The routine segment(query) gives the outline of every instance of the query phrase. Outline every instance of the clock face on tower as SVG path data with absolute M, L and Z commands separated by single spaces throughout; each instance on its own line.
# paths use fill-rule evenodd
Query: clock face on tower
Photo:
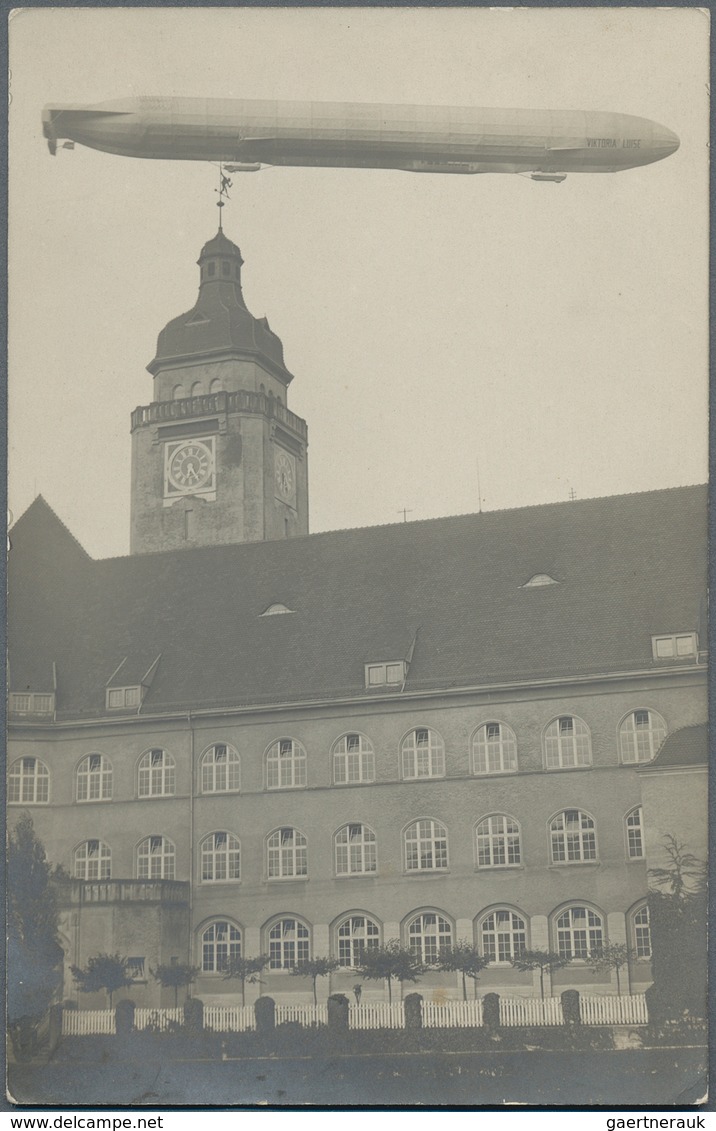
M 296 491 L 296 483 L 295 460 L 291 455 L 282 449 L 277 448 L 275 452 L 274 472 L 275 482 L 275 496 L 291 505 L 295 505 Z
M 165 497 L 182 496 L 200 493 L 215 492 L 215 478 L 214 437 L 166 443 L 165 448 Z

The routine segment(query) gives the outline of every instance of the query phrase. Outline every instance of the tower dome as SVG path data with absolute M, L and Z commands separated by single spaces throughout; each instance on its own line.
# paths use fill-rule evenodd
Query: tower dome
M 146 368 L 155 378 L 156 400 L 168 399 L 164 394 L 162 374 L 181 366 L 190 365 L 197 360 L 240 359 L 256 361 L 286 387 L 294 377 L 285 366 L 281 340 L 271 329 L 266 317 L 256 318 L 248 309 L 242 294 L 241 269 L 244 262 L 239 247 L 228 239 L 221 228 L 203 247 L 198 260 L 200 275 L 197 301 L 191 310 L 172 319 L 159 334 L 156 355 Z

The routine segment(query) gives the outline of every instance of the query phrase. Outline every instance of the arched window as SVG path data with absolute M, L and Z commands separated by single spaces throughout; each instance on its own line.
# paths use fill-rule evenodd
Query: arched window
M 336 875 L 353 875 L 365 873 L 375 873 L 377 869 L 377 855 L 376 834 L 368 827 L 359 823 L 351 823 L 340 829 L 335 835 L 335 857 Z
M 573 716 L 561 716 L 550 723 L 545 732 L 545 765 L 547 769 L 578 767 L 591 765 L 591 739 L 589 729 L 582 720 Z
M 240 790 L 240 758 L 236 750 L 228 744 L 218 743 L 209 747 L 203 754 L 201 760 L 201 788 L 203 794 L 236 791 Z
M 619 729 L 620 756 L 623 763 L 636 763 L 649 761 L 655 756 L 667 733 L 666 725 L 662 717 L 654 711 L 642 709 L 630 712 L 622 722 Z
M 137 847 L 137 878 L 152 880 L 173 880 L 175 876 L 175 847 L 172 841 L 162 836 L 154 835 L 145 838 Z
M 435 965 L 438 961 L 440 948 L 452 945 L 452 929 L 450 923 L 442 916 L 434 912 L 423 912 L 410 921 L 407 928 L 408 949 L 425 965 Z
M 411 824 L 405 832 L 405 871 L 426 871 L 448 869 L 448 853 L 447 830 L 440 822 L 429 819 L 421 819 Z
M 521 864 L 520 841 L 520 827 L 513 817 L 503 814 L 493 814 L 482 819 L 476 827 L 477 861 L 478 867 L 502 867 L 515 866 Z
M 475 775 L 512 772 L 517 771 L 517 746 L 515 734 L 506 724 L 498 722 L 488 722 L 479 727 L 472 737 L 472 771 Z
M 625 821 L 627 845 L 627 854 L 629 859 L 642 859 L 644 855 L 643 833 L 642 820 L 642 810 L 640 806 L 630 811 L 626 816 Z
M 366 950 L 379 948 L 380 942 L 380 930 L 378 924 L 369 917 L 361 915 L 352 915 L 339 924 L 336 934 L 337 940 L 338 960 L 341 966 L 353 968 L 361 965 Z
M 306 786 L 306 753 L 304 748 L 296 741 L 290 738 L 281 738 L 269 748 L 266 759 L 267 789 L 296 788 Z
M 576 906 L 565 909 L 556 920 L 557 932 L 557 949 L 560 956 L 568 960 L 587 960 L 604 946 L 604 937 L 603 922 L 601 916 L 589 908 L 582 906 Z
M 284 827 L 276 830 L 267 838 L 267 873 L 269 878 L 274 879 L 303 877 L 308 875 L 307 860 L 307 844 L 306 837 L 293 827 Z
M 648 906 L 645 901 L 634 912 L 631 918 L 632 934 L 632 943 L 636 959 L 646 961 L 650 960 L 652 955 L 649 913 Z
M 483 919 L 479 929 L 480 945 L 483 955 L 495 963 L 507 964 L 519 956 L 525 951 L 527 943 L 526 922 L 520 915 L 510 909 L 500 908 L 491 912 Z
M 591 817 L 580 810 L 568 809 L 556 815 L 550 823 L 551 858 L 553 863 L 573 863 L 597 860 L 597 849 L 595 823 Z
M 86 756 L 79 764 L 77 770 L 77 802 L 107 800 L 112 798 L 113 775 L 112 764 L 103 754 L 94 753 Z
M 39 758 L 29 756 L 18 759 L 10 765 L 8 780 L 8 802 L 24 804 L 47 804 L 49 800 L 49 785 L 50 777 L 48 768 Z
M 240 929 L 232 924 L 225 920 L 217 920 L 206 926 L 201 935 L 202 973 L 219 973 L 224 971 L 229 960 L 242 957 L 242 938 Z
M 225 831 L 212 833 L 201 841 L 201 882 L 217 882 L 240 879 L 240 843 L 237 837 Z
M 404 780 L 445 776 L 444 748 L 442 739 L 435 731 L 422 727 L 411 730 L 401 743 L 402 763 L 402 772 Z
M 178 384 L 173 387 L 173 399 L 175 400 L 180 399 L 185 397 L 185 391 L 183 385 Z
M 200 381 L 192 383 L 191 390 L 191 397 L 197 397 L 202 395 L 202 385 Z
M 147 751 L 141 758 L 138 768 L 138 797 L 174 795 L 175 789 L 175 765 L 173 757 L 164 750 L 158 748 Z
M 222 383 L 219 378 L 215 378 L 210 382 L 209 391 L 212 394 L 218 393 L 222 391 Z
M 374 753 L 372 744 L 364 735 L 356 733 L 343 735 L 333 746 L 333 772 L 335 784 L 345 784 L 374 781 L 375 776 Z
M 99 840 L 92 839 L 84 842 L 75 849 L 74 856 L 74 878 L 84 880 L 96 880 L 109 879 L 111 875 L 111 851 L 109 847 Z
M 273 924 L 269 931 L 269 968 L 273 970 L 290 969 L 298 963 L 309 960 L 310 956 L 309 933 L 308 927 L 298 919 L 292 918 L 283 918 Z

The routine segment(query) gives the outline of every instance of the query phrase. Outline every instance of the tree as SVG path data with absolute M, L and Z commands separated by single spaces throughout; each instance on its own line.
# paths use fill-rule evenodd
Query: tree
M 312 981 L 314 1004 L 317 1004 L 317 979 L 327 975 L 338 968 L 339 962 L 335 959 L 324 957 L 317 957 L 313 959 L 300 961 L 293 966 L 290 972 L 292 976 L 301 976 L 310 977 Z
M 113 994 L 117 990 L 131 985 L 133 980 L 129 972 L 127 959 L 122 957 L 118 954 L 103 954 L 88 958 L 87 966 L 84 970 L 76 966 L 70 967 L 73 977 L 80 991 L 85 993 L 96 992 L 103 990 L 109 994 L 109 1008 L 113 1006 Z
M 652 889 L 667 889 L 666 893 L 679 900 L 703 892 L 706 885 L 707 871 L 705 862 L 685 850 L 685 846 L 672 834 L 667 834 L 663 839 L 664 849 L 669 861 L 666 867 L 654 867 L 647 869 Z
M 526 950 L 511 960 L 513 967 L 520 971 L 533 971 L 538 969 L 540 974 L 540 983 L 541 999 L 544 1000 L 544 973 L 548 970 L 550 974 L 567 965 L 572 960 L 557 953 L 536 949 L 534 950 Z
M 7 1013 L 10 1036 L 18 1052 L 30 1042 L 38 1024 L 61 991 L 63 952 L 58 933 L 59 911 L 52 870 L 42 844 L 35 834 L 32 820 L 28 813 L 23 813 L 8 840 L 7 879 L 7 928 L 8 932 Z
M 269 961 L 269 956 L 261 955 L 252 958 L 238 957 L 234 956 L 228 959 L 223 972 L 223 978 L 228 979 L 240 978 L 242 1005 L 245 1005 L 245 985 L 260 982 L 260 975 Z
M 200 967 L 187 964 L 174 963 L 167 965 L 159 965 L 156 970 L 150 970 L 152 977 L 160 983 L 163 988 L 174 988 L 174 1006 L 178 1007 L 178 991 L 181 986 L 189 986 L 195 981 L 200 971 Z
M 463 999 L 467 1000 L 466 978 L 472 978 L 474 985 L 474 993 L 477 997 L 477 981 L 481 972 L 489 964 L 490 959 L 478 951 L 475 947 L 465 940 L 461 940 L 453 945 L 442 947 L 439 952 L 438 966 L 441 970 L 451 972 L 458 971 L 462 976 Z
M 622 943 L 605 943 L 590 955 L 592 962 L 592 972 L 598 972 L 616 970 L 618 996 L 621 996 L 620 970 L 626 967 L 635 955 L 635 951 Z
M 411 951 L 403 948 L 398 939 L 391 939 L 382 947 L 365 949 L 362 956 L 362 962 L 358 973 L 370 980 L 387 980 L 389 999 L 392 1003 L 392 980 L 394 979 L 402 984 L 406 981 L 416 982 L 419 976 L 424 972 L 424 968 L 417 956 Z
M 653 984 L 648 991 L 650 1017 L 677 1020 L 686 1013 L 701 1017 L 706 1015 L 707 953 L 707 915 L 706 864 L 696 857 L 672 834 L 667 834 L 663 842 L 667 862 L 664 867 L 653 867 L 648 870 L 650 889 L 647 898 L 651 939 Z

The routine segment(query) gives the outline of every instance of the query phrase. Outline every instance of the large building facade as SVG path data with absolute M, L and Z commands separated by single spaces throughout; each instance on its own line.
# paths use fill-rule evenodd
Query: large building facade
M 154 401 L 133 413 L 132 554 L 93 562 L 40 498 L 13 528 L 10 567 L 10 742 L 8 796 L 11 815 L 28 809 L 51 860 L 67 869 L 62 925 L 68 968 L 104 951 L 131 958 L 137 1002 L 164 1000 L 150 970 L 175 960 L 202 968 L 193 992 L 205 1000 L 237 1001 L 239 986 L 221 975 L 228 956 L 268 954 L 269 966 L 247 995 L 310 1000 L 311 982 L 289 975 L 297 960 L 334 956 L 340 968 L 319 982 L 319 994 L 352 990 L 364 950 L 397 937 L 430 967 L 444 944 L 467 939 L 490 958 L 480 991 L 539 994 L 537 974 L 516 972 L 510 961 L 526 948 L 556 951 L 571 962 L 552 976 L 551 992 L 573 987 L 613 993 L 613 975 L 595 972 L 589 955 L 607 942 L 627 943 L 633 952 L 627 980 L 635 992 L 650 984 L 644 773 L 668 735 L 705 722 L 705 488 L 691 487 L 309 536 L 305 422 L 288 411 L 282 346 L 265 321 L 250 316 L 240 292 L 240 250 L 221 233 L 203 248 L 198 304 L 163 330 L 153 363 Z M 462 995 L 458 977 L 432 968 L 417 987 L 435 1000 Z M 381 984 L 365 983 L 366 1000 L 384 995 Z

